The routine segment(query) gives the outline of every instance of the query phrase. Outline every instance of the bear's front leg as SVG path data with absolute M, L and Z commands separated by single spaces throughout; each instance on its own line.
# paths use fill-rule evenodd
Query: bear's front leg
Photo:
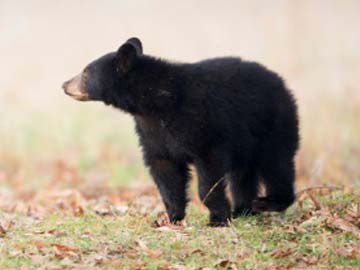
M 231 216 L 230 205 L 225 193 L 225 189 L 226 183 L 224 172 L 221 168 L 221 164 L 217 163 L 217 164 L 210 161 L 199 161 L 195 163 L 198 175 L 198 183 L 199 195 L 202 202 L 206 205 L 210 212 L 210 221 L 209 226 L 217 227 L 220 226 L 226 226 L 230 220 Z
M 156 159 L 156 160 L 149 162 L 150 172 L 155 182 L 162 197 L 164 203 L 171 223 L 175 223 L 182 220 L 185 216 L 185 210 L 187 202 L 187 195 L 186 193 L 189 176 L 188 168 L 187 164 L 179 163 L 165 159 Z

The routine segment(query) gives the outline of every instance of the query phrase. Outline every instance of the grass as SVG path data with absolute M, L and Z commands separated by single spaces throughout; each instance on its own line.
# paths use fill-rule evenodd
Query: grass
M 128 203 L 128 207 L 125 212 L 111 211 L 104 216 L 96 213 L 91 205 L 84 206 L 84 213 L 77 216 L 71 215 L 71 209 L 54 210 L 44 218 L 38 219 L 30 216 L 26 218 L 19 213 L 10 215 L 2 213 L 0 217 L 12 223 L 0 242 L 1 247 L 0 268 L 5 269 L 21 268 L 38 269 L 57 269 L 62 268 L 85 269 L 260 269 L 328 269 L 330 264 L 335 270 L 345 266 L 360 267 L 360 239 L 356 235 L 356 225 L 354 231 L 341 229 L 328 223 L 334 217 L 344 221 L 349 217 L 346 210 L 355 206 L 359 212 L 360 200 L 359 194 L 347 193 L 343 191 L 336 191 L 321 195 L 315 195 L 322 208 L 316 211 L 312 200 L 305 196 L 301 201 L 301 207 L 297 204 L 290 208 L 286 214 L 266 214 L 256 217 L 240 218 L 232 222 L 228 228 L 207 228 L 207 213 L 197 202 L 191 204 L 185 225 L 179 226 L 164 225 L 155 227 L 152 222 L 157 219 L 161 225 L 163 218 L 152 211 L 151 207 L 157 207 L 160 201 L 151 195 L 134 196 Z M 150 205 L 143 209 L 151 197 Z

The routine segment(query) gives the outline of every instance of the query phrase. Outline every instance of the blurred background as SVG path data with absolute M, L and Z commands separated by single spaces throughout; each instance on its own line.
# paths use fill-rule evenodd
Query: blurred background
M 86 186 L 134 186 L 153 185 L 142 163 L 141 154 L 134 131 L 132 119 L 124 113 L 98 103 L 79 103 L 66 96 L 61 88 L 62 82 L 77 74 L 87 63 L 104 54 L 115 50 L 130 37 L 137 36 L 143 41 L 144 53 L 172 60 L 194 62 L 206 58 L 232 55 L 259 62 L 282 75 L 298 100 L 301 125 L 301 149 L 297 157 L 297 188 L 320 185 L 360 186 L 360 91 L 359 87 L 360 65 L 360 15 L 360 1 L 355 0 L 253 1 L 204 1 L 116 0 L 98 1 L 20 1 L 0 0 L 0 195 L 19 194 L 23 197 L 31 191 L 39 189 L 62 189 Z

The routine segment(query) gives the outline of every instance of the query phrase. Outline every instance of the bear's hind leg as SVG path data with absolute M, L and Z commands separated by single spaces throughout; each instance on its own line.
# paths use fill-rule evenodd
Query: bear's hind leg
M 295 168 L 294 163 L 292 159 L 286 160 L 274 160 L 263 163 L 261 168 L 261 172 L 266 189 L 266 197 L 260 197 L 254 200 L 252 206 L 254 211 L 276 211 L 280 212 L 285 210 L 294 202 L 295 198 L 294 188 L 295 172 Z
M 230 174 L 229 184 L 232 197 L 233 207 L 232 215 L 235 219 L 236 217 L 249 215 L 256 214 L 256 212 L 252 210 L 252 202 L 256 199 L 258 192 L 258 176 L 255 168 L 243 168 L 245 169 L 240 169 L 232 171 Z

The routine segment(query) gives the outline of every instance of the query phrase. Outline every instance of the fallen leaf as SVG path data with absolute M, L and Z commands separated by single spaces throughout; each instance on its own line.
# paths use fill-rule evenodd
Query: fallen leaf
M 330 228 L 342 230 L 342 231 L 351 233 L 359 239 L 360 239 L 360 230 L 354 225 L 341 218 L 339 218 L 329 217 L 326 221 L 326 225 Z
M 171 224 L 167 214 L 165 212 L 161 212 L 158 214 L 158 218 L 151 224 L 151 227 L 156 228 L 162 227 L 165 226 L 169 226 Z
M 140 248 L 144 253 L 145 254 L 153 258 L 157 258 L 161 256 L 162 255 L 162 251 L 160 250 L 152 250 L 148 248 L 146 242 L 140 239 L 139 239 L 136 241 Z
M 6 234 L 6 230 L 5 229 L 1 224 L 0 222 L 0 237 L 4 237 Z
M 318 263 L 318 258 L 314 256 L 310 256 L 312 257 L 303 257 L 302 259 L 306 264 L 310 265 L 314 265 Z
M 104 255 L 98 254 L 93 254 L 89 256 L 88 255 L 87 260 L 92 261 L 94 265 L 98 266 L 103 264 L 105 262 L 106 258 Z
M 35 248 L 41 249 L 46 247 L 46 246 L 43 242 L 39 241 L 34 241 L 33 244 L 37 247 Z
M 143 240 L 139 239 L 136 241 L 139 246 L 142 250 L 148 250 L 148 248 L 146 244 Z
M 177 230 L 182 229 L 186 227 L 186 224 L 184 220 L 182 221 L 177 221 L 176 224 L 171 223 L 169 219 L 167 214 L 164 212 L 160 212 L 158 215 L 158 217 L 151 225 L 152 228 L 155 228 L 160 231 L 166 231 Z
M 239 249 L 241 250 L 237 252 L 236 257 L 241 260 L 245 258 L 251 254 L 252 253 L 250 249 L 245 248 L 241 248 L 243 249 Z
M 51 246 L 56 250 L 62 252 L 77 252 L 80 250 L 77 248 L 71 247 L 63 245 L 57 244 L 52 244 Z
M 360 227 L 360 213 L 358 208 L 357 205 L 353 204 L 352 204 L 350 209 L 346 209 L 346 214 L 344 218 L 348 221 L 351 222 L 358 227 Z
M 73 215 L 76 216 L 82 216 L 84 213 L 84 209 L 83 207 L 78 205 L 78 206 L 72 208 L 73 210 Z
M 192 250 L 190 254 L 203 253 L 201 249 L 194 249 L 196 250 Z
M 39 235 L 44 234 L 47 232 L 43 230 L 34 230 L 33 233 L 35 235 Z
M 113 215 L 113 214 L 109 205 L 103 204 L 99 204 L 94 207 L 94 212 L 99 215 L 102 216 L 109 216 Z
M 125 257 L 134 258 L 138 257 L 138 253 L 134 250 L 131 250 L 124 252 L 124 255 Z
M 163 253 L 161 250 L 151 250 L 149 249 L 145 251 L 145 254 L 149 256 L 150 257 L 155 259 L 160 257 Z
M 279 248 L 280 249 L 276 249 L 271 253 L 271 257 L 276 258 L 274 259 L 286 257 L 292 254 L 292 250 L 289 248 L 284 250 Z
M 231 260 L 225 259 L 218 259 L 214 264 L 215 267 L 221 267 L 223 268 L 230 269 L 229 267 L 231 262 L 229 261 Z
M 313 217 L 313 215 L 312 211 L 308 211 L 304 213 L 301 217 L 301 223 Z

